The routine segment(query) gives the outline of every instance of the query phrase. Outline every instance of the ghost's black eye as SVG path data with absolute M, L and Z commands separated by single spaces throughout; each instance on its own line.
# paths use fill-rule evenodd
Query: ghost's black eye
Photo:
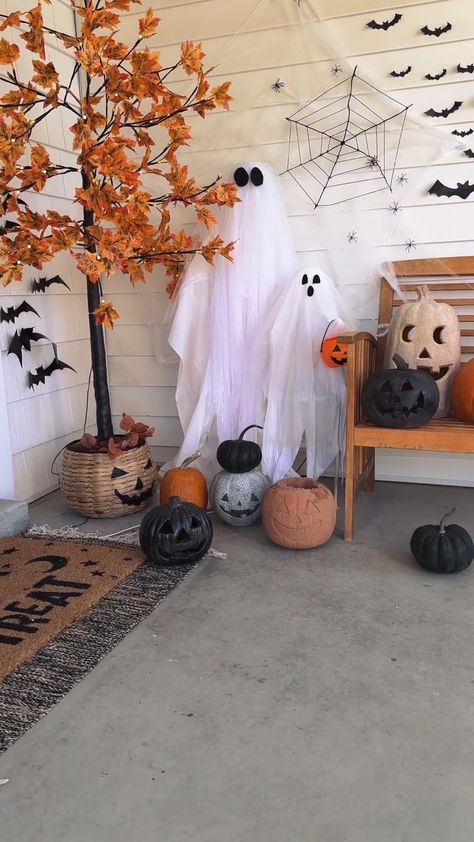
M 111 478 L 115 479 L 116 478 L 122 477 L 127 475 L 127 472 L 116 467 L 114 467 L 113 472 L 112 470 Z
M 321 282 L 320 276 L 319 275 L 315 275 L 313 278 L 313 284 L 320 284 Z
M 153 467 L 153 463 L 152 463 L 151 459 L 148 459 L 146 464 L 144 468 L 144 470 L 147 470 Z
M 246 170 L 242 167 L 238 167 L 234 173 L 234 181 L 238 187 L 243 187 L 247 185 L 249 181 L 249 176 Z
M 308 278 L 307 274 L 304 274 L 302 278 L 302 284 L 304 285 L 308 284 Z
M 255 186 L 261 186 L 264 181 L 264 177 L 262 171 L 258 167 L 254 167 L 251 171 L 250 177 L 252 182 Z
M 222 502 L 229 502 L 229 499 L 227 494 L 224 494 L 223 498 L 222 496 Z

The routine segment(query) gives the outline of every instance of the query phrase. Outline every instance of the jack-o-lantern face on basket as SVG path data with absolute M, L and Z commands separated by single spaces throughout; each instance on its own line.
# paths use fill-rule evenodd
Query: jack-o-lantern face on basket
M 437 303 L 432 297 L 426 285 L 417 290 L 418 300 L 401 305 L 394 314 L 390 323 L 386 344 L 385 363 L 387 368 L 393 367 L 392 357 L 399 354 L 408 364 L 409 368 L 429 373 L 436 381 L 440 395 L 439 407 L 435 417 L 444 417 L 449 413 L 452 384 L 459 369 L 461 352 L 459 323 L 456 312 L 450 305 Z
M 116 460 L 116 464 L 111 463 L 111 478 L 113 493 L 125 507 L 136 508 L 143 506 L 152 496 L 156 479 L 157 472 L 156 467 L 153 463 L 148 452 L 142 464 L 135 462 L 131 464 L 120 458 Z
M 250 526 L 259 519 L 264 495 L 270 484 L 269 480 L 259 469 L 244 473 L 236 474 L 225 471 L 218 473 L 212 482 L 210 495 L 213 508 L 223 521 L 234 526 Z
M 330 491 L 323 485 L 310 478 L 282 479 L 269 490 L 265 498 L 262 511 L 263 526 L 268 537 L 275 543 L 286 548 L 299 549 L 307 549 L 316 547 L 327 542 L 333 533 L 336 521 L 336 506 L 334 498 Z
M 403 429 L 420 427 L 432 419 L 436 412 L 439 402 L 439 390 L 436 382 L 429 373 L 419 370 L 410 370 L 404 360 L 395 354 L 394 361 L 397 369 L 387 369 L 381 372 L 376 372 L 369 377 L 363 388 L 361 397 L 364 414 L 369 421 L 379 427 Z

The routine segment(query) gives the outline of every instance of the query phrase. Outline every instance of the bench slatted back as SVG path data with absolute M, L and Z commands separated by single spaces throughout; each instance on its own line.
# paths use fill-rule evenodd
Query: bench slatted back
M 413 259 L 398 261 L 393 264 L 401 290 L 406 297 L 403 301 L 383 277 L 381 284 L 379 306 L 379 325 L 385 325 L 389 323 L 394 310 L 406 300 L 416 299 L 416 288 L 423 284 L 428 286 L 434 298 L 441 303 L 450 303 L 455 309 L 460 323 L 462 342 L 462 361 L 474 358 L 474 257 L 453 257 L 436 259 Z M 386 336 L 381 336 L 378 341 L 377 356 L 377 369 L 381 369 L 383 365 L 386 341 Z

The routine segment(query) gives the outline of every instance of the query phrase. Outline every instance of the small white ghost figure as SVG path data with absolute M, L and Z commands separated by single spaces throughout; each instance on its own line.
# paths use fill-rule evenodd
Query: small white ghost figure
M 337 289 L 330 278 L 315 266 L 298 271 L 281 296 L 269 316 L 269 361 L 265 387 L 267 406 L 263 437 L 263 471 L 275 482 L 286 476 L 291 470 L 299 449 L 304 442 L 306 446 L 307 476 L 317 479 L 344 450 L 346 399 L 345 373 L 343 369 L 329 368 L 321 357 L 321 345 L 329 326 L 328 336 L 334 336 L 353 325 Z
M 210 237 L 220 235 L 225 243 L 234 242 L 233 263 L 218 255 L 211 267 L 199 253 L 192 260 L 180 286 L 168 341 L 180 359 L 176 401 L 185 439 L 174 463 L 178 464 L 198 450 L 204 455 L 198 466 L 210 480 L 219 468 L 214 455 L 221 440 L 237 437 L 248 424 L 263 424 L 265 407 L 261 376 L 266 367 L 262 357 L 268 353 L 267 343 L 262 341 L 263 323 L 282 288 L 297 266 L 295 251 L 276 176 L 270 166 L 255 162 L 238 164 L 233 173 L 240 201 L 232 208 L 223 208 Z

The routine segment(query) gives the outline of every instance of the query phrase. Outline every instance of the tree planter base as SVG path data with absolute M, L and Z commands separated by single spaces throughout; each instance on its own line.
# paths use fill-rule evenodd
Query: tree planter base
M 74 511 L 90 518 L 113 518 L 131 514 L 145 507 L 153 494 L 157 477 L 157 469 L 152 460 L 148 445 L 143 443 L 111 461 L 109 454 L 81 452 L 76 451 L 77 442 L 73 442 L 64 449 L 60 477 L 60 488 L 64 501 Z

